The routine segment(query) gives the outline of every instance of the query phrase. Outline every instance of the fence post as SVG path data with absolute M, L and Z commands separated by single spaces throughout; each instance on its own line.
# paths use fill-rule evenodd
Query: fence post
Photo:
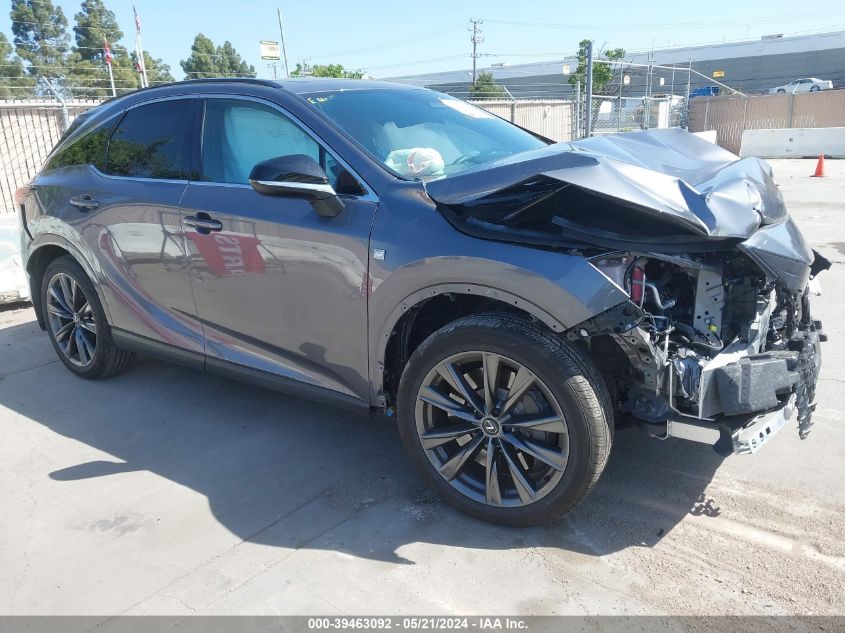
M 620 92 L 618 96 L 617 119 L 617 133 L 621 131 L 622 108 L 622 104 L 621 85 L 620 88 Z
M 793 128 L 793 114 L 794 108 L 795 92 L 793 91 L 790 95 L 790 99 L 787 112 L 787 123 L 786 128 Z
M 39 78 L 43 80 L 49 90 L 59 102 L 61 107 L 60 114 L 61 112 L 60 125 L 62 135 L 66 132 L 69 126 L 69 115 L 67 106 L 65 101 L 55 89 L 49 79 L 43 76 Z
M 742 125 L 740 132 L 740 140 L 742 135 L 746 128 L 747 124 L 747 116 L 749 97 L 745 96 L 744 99 L 744 105 Z
M 708 124 L 709 110 L 709 97 L 706 97 L 707 100 L 705 104 L 705 108 L 704 127 L 703 131 L 707 131 L 709 128 Z
M 593 81 L 593 43 L 591 40 L 587 42 L 586 61 L 586 76 L 585 95 L 586 99 L 585 108 L 585 137 L 590 137 L 592 130 L 592 103 Z
M 576 140 L 581 138 L 580 133 L 580 81 L 576 81 L 575 86 L 575 105 L 573 113 L 574 113 L 574 128 L 573 133 Z

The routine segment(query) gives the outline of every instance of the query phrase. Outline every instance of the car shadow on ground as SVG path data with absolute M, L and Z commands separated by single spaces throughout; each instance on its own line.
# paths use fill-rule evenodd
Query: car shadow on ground
M 110 454 L 113 459 L 63 465 L 34 475 L 68 482 L 145 470 L 205 495 L 216 520 L 242 539 L 273 546 L 333 549 L 361 557 L 408 564 L 398 552 L 407 543 L 428 542 L 465 548 L 501 549 L 527 547 L 559 548 L 589 556 L 599 556 L 630 547 L 652 547 L 689 513 L 716 516 L 719 512 L 705 492 L 722 459 L 707 446 L 674 440 L 658 441 L 635 429 L 619 430 L 607 469 L 593 493 L 571 514 L 543 527 L 514 530 L 480 523 L 444 505 L 410 469 L 393 422 L 383 418 L 369 418 L 156 361 L 139 359 L 124 375 L 104 381 L 86 381 L 72 376 L 56 359 L 46 336 L 33 321 L 0 329 L 0 347 L 4 360 L 0 369 L 0 405 L 56 432 Z

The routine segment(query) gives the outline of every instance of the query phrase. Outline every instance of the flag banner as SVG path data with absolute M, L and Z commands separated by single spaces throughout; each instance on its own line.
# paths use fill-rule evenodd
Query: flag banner
M 104 58 L 107 64 L 112 64 L 113 58 L 111 51 L 110 46 L 107 40 L 104 35 Z

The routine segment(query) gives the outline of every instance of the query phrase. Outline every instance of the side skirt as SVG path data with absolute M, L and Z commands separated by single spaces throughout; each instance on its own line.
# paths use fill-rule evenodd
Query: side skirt
M 305 399 L 345 409 L 364 415 L 371 413 L 369 403 L 351 396 L 268 372 L 244 366 L 224 360 L 206 357 L 201 354 L 180 349 L 164 343 L 112 327 L 112 336 L 116 344 L 124 349 L 195 369 L 233 379 Z

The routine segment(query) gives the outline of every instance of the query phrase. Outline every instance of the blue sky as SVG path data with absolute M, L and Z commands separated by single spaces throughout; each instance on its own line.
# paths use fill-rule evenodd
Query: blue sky
M 480 68 L 495 63 L 517 63 L 558 58 L 576 49 L 579 39 L 592 38 L 597 44 L 634 50 L 759 37 L 764 34 L 813 32 L 845 28 L 845 4 L 840 0 L 818 0 L 803 6 L 793 0 L 715 0 L 693 3 L 607 0 L 590 2 L 473 0 L 461 2 L 437 0 L 393 2 L 323 0 L 312 3 L 277 0 L 253 0 L 246 2 L 211 0 L 135 0 L 142 20 L 144 48 L 169 63 L 177 79 L 183 76 L 178 60 L 188 57 L 191 41 L 200 31 L 219 44 L 228 39 L 262 76 L 272 76 L 272 71 L 259 59 L 258 42 L 263 39 L 278 40 L 277 6 L 282 9 L 290 65 L 305 57 L 312 63 L 338 62 L 349 68 L 362 68 L 377 78 L 470 67 L 469 18 L 483 18 Z M 132 46 L 133 23 L 131 0 L 105 0 L 115 13 L 126 36 L 125 45 Z M 78 10 L 79 1 L 58 0 L 70 22 Z M 0 20 L 0 29 L 10 35 L 8 12 Z

